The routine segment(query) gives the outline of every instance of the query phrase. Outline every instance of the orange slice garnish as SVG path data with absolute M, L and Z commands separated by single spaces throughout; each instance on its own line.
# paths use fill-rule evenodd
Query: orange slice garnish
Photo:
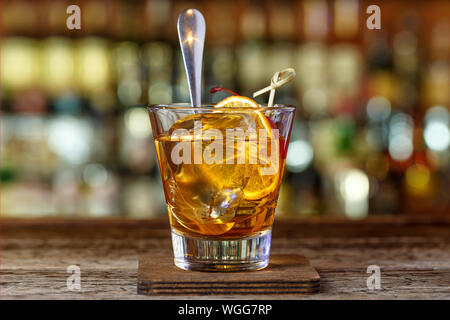
M 222 107 L 228 108 L 232 107 L 239 108 L 256 108 L 255 112 L 257 115 L 259 120 L 268 133 L 268 137 L 272 137 L 272 128 L 270 123 L 266 116 L 259 110 L 256 110 L 261 107 L 253 100 L 247 97 L 241 96 L 231 96 L 221 101 L 214 106 L 216 108 L 224 108 Z
M 269 175 L 265 174 L 262 174 L 262 167 L 270 164 L 268 159 L 260 159 L 258 156 L 259 164 L 249 164 L 249 166 L 253 166 L 254 169 L 243 191 L 245 200 L 257 200 L 262 198 L 274 191 L 278 187 L 280 179 L 280 164 L 274 173 Z M 253 100 L 242 96 L 231 96 L 214 105 L 215 108 L 254 108 L 255 115 L 256 129 L 263 128 L 267 129 L 267 136 L 272 139 L 272 127 L 267 117 L 259 110 L 260 106 Z M 259 145 L 259 148 L 268 147 Z M 276 161 L 280 162 L 279 155 Z M 273 150 L 275 153 L 277 150 Z

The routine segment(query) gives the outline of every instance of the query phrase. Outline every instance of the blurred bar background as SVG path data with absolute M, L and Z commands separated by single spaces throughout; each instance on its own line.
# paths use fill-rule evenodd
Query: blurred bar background
M 204 13 L 207 25 L 205 56 L 203 101 L 217 102 L 227 96 L 222 91 L 213 95 L 208 92 L 211 87 L 222 86 L 246 95 L 268 85 L 274 72 L 292 66 L 298 71 L 295 81 L 277 91 L 275 102 L 297 105 L 297 115 L 291 139 L 277 214 L 283 216 L 344 215 L 350 218 L 362 218 L 369 214 L 450 214 L 450 130 L 449 0 L 400 1 L 317 0 L 269 1 L 246 0 L 228 1 L 178 1 L 156 0 L 115 1 L 99 0 L 69 1 L 32 0 L 3 0 L 1 6 L 1 213 L 3 217 L 31 217 L 54 216 L 79 217 L 122 216 L 140 218 L 150 218 L 166 214 L 163 191 L 159 175 L 146 104 L 190 101 L 176 33 L 176 18 L 184 8 L 195 7 Z M 81 7 L 81 30 L 68 30 L 66 8 L 73 3 Z M 381 30 L 368 30 L 366 8 L 375 3 L 381 8 Z M 266 95 L 256 100 L 266 103 Z

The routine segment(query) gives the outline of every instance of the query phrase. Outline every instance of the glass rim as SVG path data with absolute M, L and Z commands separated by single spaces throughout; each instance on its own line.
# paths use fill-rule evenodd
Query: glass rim
M 222 107 L 214 108 L 214 104 L 202 104 L 198 107 L 194 107 L 189 103 L 171 103 L 169 104 L 152 104 L 145 107 L 149 110 L 186 110 L 193 111 L 191 110 L 205 111 L 209 111 L 213 110 L 217 111 L 224 110 L 230 111 L 245 110 L 255 110 L 255 107 Z M 257 104 L 261 107 L 257 109 L 263 111 L 272 110 L 295 111 L 296 107 L 292 105 L 280 104 L 275 104 L 269 108 L 266 104 Z

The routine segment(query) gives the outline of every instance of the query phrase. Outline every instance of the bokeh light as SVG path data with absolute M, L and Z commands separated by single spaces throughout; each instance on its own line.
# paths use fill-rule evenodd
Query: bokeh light
M 48 89 L 55 93 L 65 89 L 71 88 L 73 85 L 75 73 L 75 64 L 73 52 L 73 46 L 72 41 L 63 38 L 53 37 L 55 38 L 50 38 L 44 41 L 43 45 L 42 66 L 42 77 Z
M 375 96 L 370 99 L 367 104 L 367 115 L 370 121 L 379 122 L 386 120 L 389 116 L 391 112 L 391 104 L 388 99 L 382 96 Z
M 430 149 L 435 151 L 440 152 L 448 150 L 450 143 L 449 117 L 449 112 L 444 108 L 440 106 L 436 106 L 429 109 L 426 114 L 425 119 L 424 139 L 426 144 Z
M 91 187 L 97 187 L 101 186 L 105 184 L 108 178 L 108 173 L 104 166 L 100 164 L 96 163 L 91 163 L 86 166 L 83 171 L 83 179 L 85 183 Z
M 409 190 L 413 193 L 418 193 L 418 194 L 426 192 L 428 190 L 431 176 L 430 171 L 426 166 L 422 165 L 413 165 L 408 168 L 405 175 L 405 179 Z
M 369 181 L 367 176 L 362 170 L 352 169 L 345 173 L 341 179 L 340 189 L 341 195 L 345 200 L 350 202 L 359 201 L 366 199 L 369 193 Z
M 344 208 L 346 216 L 350 218 L 356 219 L 365 217 L 368 212 L 368 199 L 370 187 L 368 176 L 362 171 L 358 169 L 350 169 L 343 172 L 338 175 L 338 184 L 340 195 L 344 202 Z
M 311 88 L 307 90 L 306 90 L 302 98 L 303 107 L 307 110 L 312 113 L 322 112 L 326 110 L 327 106 L 327 97 L 325 92 L 323 89 L 315 88 Z
M 94 93 L 98 90 L 104 89 L 108 86 L 110 78 L 110 60 L 108 44 L 106 40 L 99 38 L 87 38 L 82 40 L 78 43 L 77 62 L 77 72 L 79 84 L 85 91 Z
M 428 147 L 433 150 L 437 151 L 441 151 L 448 150 L 450 143 L 450 132 L 448 126 L 441 122 L 432 122 L 427 125 L 424 131 L 424 135 L 425 141 Z
M 392 117 L 390 121 L 389 134 L 389 144 L 388 148 L 391 156 L 394 160 L 400 161 L 404 161 L 408 159 L 412 155 L 413 151 L 413 122 L 412 118 L 408 114 L 402 113 L 398 113 Z
M 10 38 L 8 39 L 2 39 L 1 52 L 1 68 L 0 70 L 1 74 L 2 86 L 6 88 L 15 89 L 21 89 L 26 88 L 32 85 L 38 77 L 40 64 L 39 61 L 39 57 L 36 44 L 36 41 L 24 38 Z
M 171 103 L 172 101 L 172 89 L 171 85 L 167 82 L 163 81 L 155 81 L 149 86 L 148 93 L 148 100 L 150 104 L 164 104 Z
M 139 138 L 148 138 L 151 134 L 151 128 L 148 113 L 145 108 L 132 108 L 125 113 L 125 125 L 127 129 L 134 137 Z
M 53 119 L 49 125 L 48 132 L 48 144 L 51 150 L 69 163 L 74 164 L 80 164 L 88 160 L 92 149 L 92 144 L 93 132 L 92 128 L 87 121 L 71 116 L 60 116 Z
M 290 142 L 289 146 L 286 160 L 286 164 L 288 168 L 291 172 L 301 172 L 308 168 L 313 158 L 314 153 L 311 145 L 307 141 L 301 140 Z
M 120 101 L 123 105 L 127 106 L 138 103 L 138 102 L 141 97 L 142 92 L 140 83 L 136 80 L 131 79 L 127 79 L 122 81 L 118 84 L 117 93 L 117 95 Z

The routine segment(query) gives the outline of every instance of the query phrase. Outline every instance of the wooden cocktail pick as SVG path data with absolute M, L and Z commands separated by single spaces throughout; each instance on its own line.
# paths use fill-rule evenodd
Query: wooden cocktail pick
M 275 73 L 271 80 L 271 84 L 267 87 L 264 88 L 254 93 L 253 94 L 253 98 L 254 98 L 270 90 L 270 94 L 268 103 L 268 107 L 272 107 L 275 94 L 275 90 L 290 81 L 295 77 L 296 73 L 294 69 L 292 68 L 287 68 L 283 70 Z

